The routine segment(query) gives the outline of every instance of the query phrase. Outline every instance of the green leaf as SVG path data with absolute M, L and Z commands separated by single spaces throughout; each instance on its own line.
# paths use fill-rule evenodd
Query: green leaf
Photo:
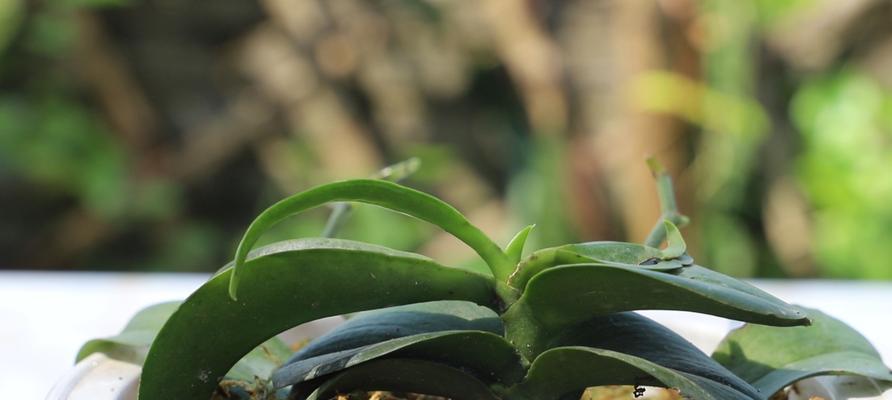
M 423 257 L 393 250 L 382 251 L 380 247 L 336 239 L 293 240 L 272 245 L 254 252 L 246 263 L 241 289 L 247 295 L 235 302 L 228 295 L 228 286 L 232 269 L 222 271 L 193 293 L 170 318 L 158 334 L 145 361 L 139 390 L 141 400 L 184 399 L 205 400 L 210 396 L 219 380 L 240 358 L 262 342 L 288 328 L 323 317 L 396 305 L 450 299 L 470 301 L 491 306 L 495 301 L 494 284 L 491 278 L 459 269 L 441 266 Z
M 857 375 L 876 380 L 878 390 L 892 387 L 892 372 L 882 361 L 878 352 L 862 335 L 844 323 L 817 310 L 800 307 L 802 311 L 807 312 L 812 322 L 812 326 L 782 329 L 749 324 L 730 333 L 719 345 L 712 357 L 761 391 L 766 398 L 801 379 L 821 375 Z
M 420 158 L 413 157 L 406 160 L 385 167 L 378 171 L 369 178 L 374 179 L 381 179 L 393 182 L 398 182 L 406 178 L 416 172 L 419 168 L 421 163 Z M 351 203 L 342 202 L 334 205 L 333 209 L 326 223 L 321 236 L 326 237 L 334 237 L 352 210 Z
M 527 226 L 518 232 L 511 240 L 506 248 L 505 253 L 513 264 L 518 263 L 522 257 L 523 251 L 528 237 L 531 231 L 535 228 L 535 224 Z
M 142 364 L 153 340 L 167 319 L 179 306 L 181 302 L 175 301 L 152 305 L 137 312 L 128 323 L 120 334 L 107 338 L 90 340 L 83 345 L 77 354 L 76 363 L 93 353 L 99 352 L 104 353 L 111 358 L 136 364 Z
M 663 260 L 664 253 L 659 249 L 644 245 L 633 243 L 606 241 L 591 242 L 565 245 L 536 251 L 519 264 L 508 280 L 510 286 L 523 290 L 531 278 L 544 270 L 567 264 L 588 263 L 639 268 L 661 271 L 675 270 L 684 266 L 681 262 L 674 260 Z
M 391 209 L 429 222 L 440 227 L 464 242 L 477 252 L 486 262 L 497 278 L 507 277 L 513 265 L 499 247 L 478 228 L 473 225 L 456 209 L 431 195 L 394 183 L 381 180 L 362 179 L 345 181 L 318 186 L 282 200 L 263 211 L 250 225 L 237 248 L 235 262 L 231 278 L 229 292 L 230 296 L 235 299 L 241 271 L 249 251 L 265 231 L 287 217 L 332 201 L 351 201 L 372 204 Z
M 327 381 L 308 397 L 307 400 L 318 400 L 329 399 L 340 393 L 348 393 L 355 390 L 383 390 L 418 393 L 464 400 L 500 400 L 497 396 L 483 383 L 461 370 L 448 366 L 428 361 L 404 359 L 384 359 L 370 362 L 349 369 Z
M 759 289 L 735 279 L 696 265 L 667 272 L 630 267 L 583 264 L 556 267 L 542 273 L 531 280 L 519 302 L 527 302 L 545 324 L 559 324 L 581 322 L 594 316 L 623 311 L 650 309 L 692 311 L 744 321 L 769 325 L 786 326 L 804 325 L 808 323 L 805 313 Z
M 401 337 L 432 332 L 452 330 L 473 330 L 490 332 L 499 335 L 503 335 L 503 327 L 498 315 L 493 310 L 465 301 L 437 301 L 388 308 L 358 313 L 349 320 L 309 343 L 288 360 L 289 364 L 293 362 L 329 353 L 356 348 Z
M 685 339 L 666 327 L 634 312 L 623 312 L 594 318 L 584 323 L 559 332 L 549 343 L 549 347 L 568 346 L 583 346 L 618 352 L 641 358 L 676 371 L 698 376 L 732 388 L 737 391 L 757 399 L 759 395 L 756 389 L 708 356 Z
M 555 267 L 542 272 L 531 279 L 521 297 L 503 315 L 508 337 L 513 343 L 525 343 L 521 351 L 528 358 L 545 349 L 546 338 L 553 332 L 588 320 L 594 317 L 624 311 L 656 309 L 692 311 L 756 323 L 784 326 L 808 324 L 806 315 L 780 300 L 748 284 L 696 265 L 669 271 L 654 271 L 642 268 L 592 264 L 576 264 Z
M 486 381 L 512 384 L 520 380 L 524 371 L 519 358 L 513 347 L 500 336 L 489 332 L 477 331 L 443 331 L 411 335 L 357 348 L 325 354 L 291 363 L 280 368 L 273 376 L 273 387 L 279 388 L 313 379 L 349 368 L 384 357 L 393 358 L 419 359 L 436 362 L 474 372 L 477 378 Z
M 661 250 L 661 255 L 663 260 L 669 260 L 678 258 L 685 254 L 686 250 L 686 245 L 680 232 L 677 226 L 669 220 L 664 220 L 664 225 L 666 233 L 666 237 L 667 245 L 665 249 Z
M 136 364 L 142 365 L 154 339 L 164 324 L 180 305 L 181 301 L 162 303 L 150 306 L 138 312 L 128 323 L 120 334 L 110 338 L 90 340 L 82 346 L 76 358 L 78 362 L 95 352 L 105 353 L 111 358 Z M 245 381 L 254 381 L 255 377 L 263 379 L 268 379 L 273 370 L 279 367 L 291 354 L 290 348 L 277 338 L 272 338 L 252 350 L 234 365 L 226 375 L 226 379 Z
M 485 374 L 478 377 L 485 380 L 494 378 L 502 382 L 516 382 L 524 374 L 515 349 L 502 338 L 503 328 L 498 315 L 493 310 L 463 301 L 437 301 L 388 308 L 360 313 L 348 321 L 315 340 L 295 354 L 274 376 L 275 386 L 279 387 L 311 379 L 380 357 L 420 358 L 440 362 L 458 367 L 470 368 Z
M 703 377 L 665 367 L 638 357 L 613 351 L 579 346 L 554 348 L 543 353 L 533 362 L 524 381 L 510 390 L 509 394 L 511 398 L 535 400 L 554 399 L 581 393 L 587 387 L 607 385 L 637 385 L 660 386 L 675 388 L 686 398 L 701 400 L 749 400 L 753 398 L 722 383 Z

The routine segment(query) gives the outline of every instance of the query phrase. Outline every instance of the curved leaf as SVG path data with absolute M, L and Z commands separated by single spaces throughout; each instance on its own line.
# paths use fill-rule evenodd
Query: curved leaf
M 426 259 L 401 252 L 371 250 L 369 246 L 341 240 L 328 239 L 284 242 L 261 249 L 247 262 L 241 289 L 249 295 L 235 302 L 226 294 L 232 269 L 225 270 L 211 279 L 191 295 L 170 318 L 156 337 L 145 362 L 139 390 L 141 400 L 184 399 L 207 399 L 220 379 L 238 359 L 265 340 L 288 328 L 323 317 L 402 304 L 448 299 L 465 300 L 487 305 L 496 302 L 492 278 L 459 269 L 441 266 Z
M 806 315 L 782 301 L 750 285 L 727 276 L 696 265 L 669 271 L 654 271 L 642 268 L 607 265 L 585 264 L 559 266 L 545 271 L 532 278 L 519 301 L 511 307 L 528 307 L 536 318 L 546 325 L 563 325 L 582 322 L 592 317 L 622 311 L 651 309 L 692 311 L 761 324 L 784 326 L 802 325 L 808 323 Z
M 504 278 L 509 274 L 513 265 L 499 247 L 478 228 L 473 225 L 456 209 L 431 195 L 388 181 L 368 179 L 360 179 L 339 182 L 318 186 L 282 200 L 263 211 L 249 226 L 237 249 L 229 290 L 230 296 L 235 299 L 241 271 L 249 251 L 265 231 L 275 224 L 292 215 L 334 201 L 351 201 L 372 204 L 394 210 L 427 221 L 440 227 L 470 246 L 485 260 L 497 278 Z
M 547 343 L 553 333 L 596 317 L 618 312 L 637 310 L 677 310 L 698 312 L 756 323 L 786 326 L 807 324 L 808 320 L 805 314 L 780 300 L 750 285 L 696 265 L 671 271 L 653 271 L 641 268 L 592 264 L 576 264 L 559 266 L 543 271 L 531 279 L 522 295 L 502 316 L 509 340 L 516 345 L 524 356 L 529 359 L 547 348 Z
M 817 310 L 800 307 L 812 320 L 812 326 L 782 329 L 749 324 L 730 333 L 719 345 L 712 357 L 761 390 L 766 398 L 801 379 L 819 375 L 858 375 L 877 380 L 878 395 L 882 389 L 892 387 L 892 372 L 882 361 L 878 352 L 862 335 L 844 323 Z
M 667 246 L 661 251 L 663 260 L 669 260 L 678 258 L 685 254 L 686 250 L 686 244 L 677 226 L 667 219 L 668 220 L 664 220 L 664 226 L 666 233 Z
M 82 346 L 76 358 L 78 362 L 95 352 L 105 353 L 111 358 L 135 364 L 142 365 L 153 341 L 161 328 L 182 302 L 178 301 L 171 301 L 150 306 L 136 313 L 120 334 L 110 338 L 90 340 Z M 274 337 L 253 349 L 235 364 L 226 374 L 226 379 L 251 382 L 258 378 L 265 379 L 269 378 L 272 372 L 286 361 L 292 351 L 280 340 Z
M 382 390 L 420 393 L 464 400 L 500 400 L 487 386 L 467 373 L 455 368 L 423 360 L 386 359 L 374 361 L 351 368 L 324 383 L 305 400 L 321 400 L 328 399 L 339 393 L 346 393 L 356 390 Z
M 398 182 L 404 179 L 418 170 L 421 163 L 420 158 L 413 157 L 408 159 L 385 167 L 378 171 L 369 178 L 374 179 L 382 179 L 394 182 Z M 322 232 L 321 236 L 326 237 L 334 237 L 352 210 L 351 203 L 342 202 L 335 204 Z
M 90 340 L 83 345 L 77 354 L 76 363 L 93 353 L 98 352 L 104 353 L 111 358 L 136 364 L 142 364 L 153 340 L 165 322 L 181 303 L 179 300 L 152 305 L 137 312 L 131 319 L 120 334 L 107 338 Z
M 544 270 L 567 264 L 590 263 L 638 268 L 661 271 L 669 271 L 681 268 L 685 265 L 677 260 L 663 260 L 664 256 L 663 252 L 659 249 L 639 244 L 633 243 L 606 241 L 591 242 L 565 245 L 536 251 L 519 264 L 508 280 L 510 286 L 523 290 L 531 278 Z
M 510 390 L 509 394 L 511 398 L 535 400 L 551 400 L 581 392 L 587 387 L 607 385 L 637 385 L 660 386 L 675 388 L 686 398 L 701 400 L 751 400 L 752 397 L 740 392 L 729 386 L 703 377 L 665 367 L 638 357 L 608 350 L 576 346 L 554 348 L 543 353 L 533 362 L 524 381 Z
M 485 331 L 502 335 L 503 327 L 498 315 L 490 309 L 466 301 L 437 301 L 388 308 L 360 313 L 322 336 L 315 339 L 292 356 L 286 363 L 290 363 L 324 354 L 360 347 L 401 337 L 425 333 L 452 330 L 470 330 Z
M 676 371 L 698 376 L 730 387 L 739 392 L 758 399 L 759 395 L 756 389 L 708 356 L 682 337 L 659 323 L 633 312 L 625 312 L 595 318 L 584 323 L 559 332 L 549 343 L 549 347 L 566 346 L 583 346 L 614 351 L 641 358 Z
M 419 334 L 394 339 L 362 347 L 335 352 L 297 361 L 284 366 L 273 374 L 273 386 L 279 388 L 309 380 L 384 357 L 392 357 L 433 361 L 473 371 L 478 379 L 506 383 L 515 383 L 524 375 L 519 357 L 512 346 L 500 336 L 489 332 L 475 331 L 446 331 Z

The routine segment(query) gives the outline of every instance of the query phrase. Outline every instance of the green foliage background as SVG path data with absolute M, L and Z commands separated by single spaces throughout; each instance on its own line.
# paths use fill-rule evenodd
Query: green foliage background
M 604 239 L 642 241 L 659 210 L 644 158 L 656 154 L 677 178 L 681 209 L 695 221 L 685 232 L 696 259 L 736 276 L 891 279 L 892 195 L 892 33 L 884 22 L 891 6 L 878 0 L 845 9 L 842 2 L 816 0 L 776 1 L 698 0 L 523 2 L 420 1 L 308 1 L 297 7 L 280 0 L 145 2 L 113 0 L 4 0 L 0 8 L 0 268 L 213 271 L 230 259 L 237 239 L 254 214 L 277 199 L 320 182 L 368 175 L 379 167 L 414 155 L 422 158 L 423 169 L 407 183 L 440 196 L 459 207 L 486 231 L 505 240 L 522 225 L 537 223 L 533 245 Z M 358 206 L 342 236 L 429 254 L 450 264 L 472 259 L 466 248 L 427 225 L 371 206 Z M 266 240 L 319 234 L 327 213 L 321 210 L 277 228 Z

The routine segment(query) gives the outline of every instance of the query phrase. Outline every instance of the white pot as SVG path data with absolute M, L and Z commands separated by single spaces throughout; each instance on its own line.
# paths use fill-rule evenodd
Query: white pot
M 51 400 L 136 400 L 138 383 L 141 367 L 137 365 L 111 359 L 101 353 L 95 353 L 80 361 L 67 375 L 63 376 L 51 390 L 46 399 Z

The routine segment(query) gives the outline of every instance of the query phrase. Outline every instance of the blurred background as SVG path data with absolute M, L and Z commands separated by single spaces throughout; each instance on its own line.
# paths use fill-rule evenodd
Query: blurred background
M 693 219 L 684 231 L 692 254 L 700 263 L 734 276 L 892 279 L 892 97 L 892 2 L 881 0 L 581 0 L 569 1 L 463 0 L 215 0 L 0 0 L 0 269 L 214 271 L 230 259 L 241 233 L 259 211 L 286 195 L 332 180 L 368 176 L 382 166 L 417 155 L 423 167 L 404 183 L 444 198 L 503 244 L 525 224 L 535 223 L 534 246 L 593 240 L 643 241 L 660 213 L 654 184 L 644 160 L 654 154 L 675 176 L 680 210 Z M 341 236 L 424 253 L 451 264 L 473 262 L 471 251 L 428 224 L 370 206 L 359 205 L 343 228 Z M 329 211 L 320 209 L 284 223 L 264 241 L 320 234 Z

